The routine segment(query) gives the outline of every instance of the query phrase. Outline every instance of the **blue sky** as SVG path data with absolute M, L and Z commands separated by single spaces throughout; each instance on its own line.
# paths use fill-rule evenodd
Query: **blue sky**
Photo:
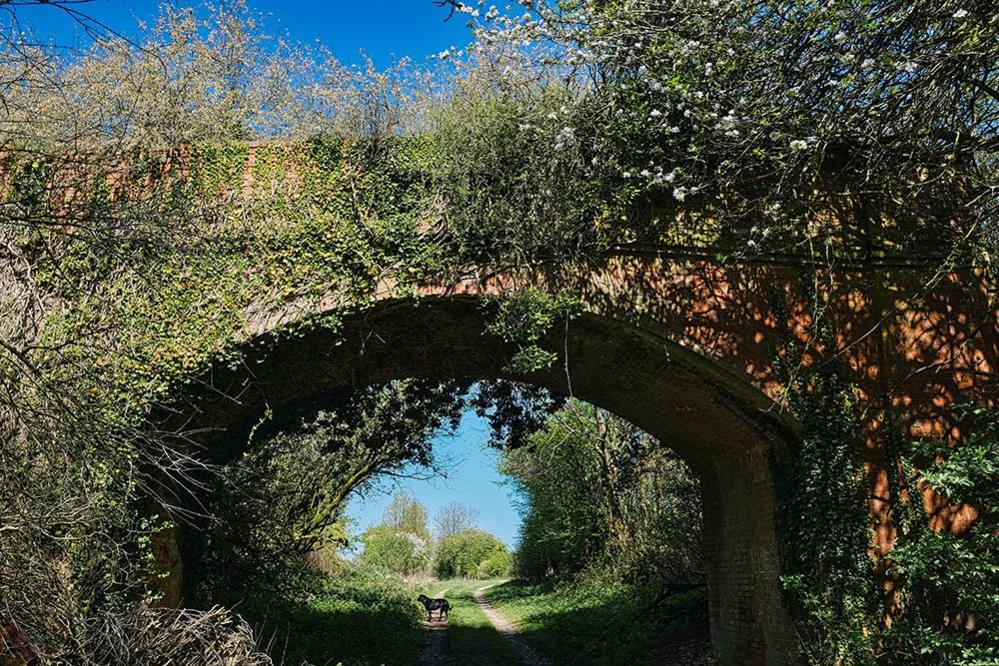
M 436 6 L 432 0 L 385 0 L 375 3 L 359 0 L 246 0 L 250 9 L 265 16 L 265 24 L 269 31 L 288 34 L 294 41 L 306 43 L 322 42 L 345 63 L 359 63 L 361 49 L 380 67 L 390 64 L 394 57 L 410 56 L 418 62 L 451 46 L 465 46 L 471 39 L 466 25 L 467 16 L 457 14 L 446 24 L 447 11 Z M 138 21 L 152 22 L 157 14 L 158 0 L 95 0 L 72 6 L 126 36 L 136 36 Z M 61 12 L 50 7 L 20 7 L 17 15 L 24 26 L 32 28 L 41 39 L 67 46 L 77 45 L 86 39 L 74 21 Z M 172 4 L 186 6 L 200 3 L 173 0 Z
M 431 518 L 440 507 L 455 501 L 477 509 L 479 513 L 478 526 L 494 534 L 509 546 L 514 547 L 521 519 L 511 503 L 515 495 L 512 486 L 503 483 L 504 477 L 496 471 L 498 452 L 485 446 L 489 436 L 488 423 L 471 412 L 466 412 L 458 429 L 453 435 L 440 434 L 434 440 L 434 454 L 453 463 L 447 477 L 428 480 L 388 479 L 363 497 L 353 497 L 348 506 L 347 515 L 353 521 L 352 532 L 359 534 L 372 525 L 377 524 L 395 492 L 405 492 L 417 498 L 427 509 Z

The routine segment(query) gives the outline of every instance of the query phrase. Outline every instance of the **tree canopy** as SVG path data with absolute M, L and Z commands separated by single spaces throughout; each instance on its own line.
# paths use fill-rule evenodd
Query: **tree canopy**
M 493 535 L 480 529 L 468 528 L 442 539 L 438 545 L 434 563 L 434 572 L 439 578 L 474 577 L 480 574 L 501 575 L 506 572 L 509 564 L 509 554 L 506 546 Z

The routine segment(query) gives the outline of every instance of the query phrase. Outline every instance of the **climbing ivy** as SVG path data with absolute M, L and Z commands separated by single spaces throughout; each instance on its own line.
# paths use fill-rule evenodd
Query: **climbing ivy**
M 872 526 L 866 507 L 868 483 L 857 443 L 860 431 L 858 403 L 852 387 L 829 369 L 810 373 L 789 392 L 794 411 L 801 419 L 801 436 L 781 450 L 773 468 L 778 502 L 777 523 L 783 573 L 781 579 L 790 611 L 797 622 L 802 654 L 811 664 L 868 663 L 873 657 L 877 643 L 880 603 L 878 596 L 877 562 L 871 551 Z
M 189 180 L 179 176 L 166 196 L 155 190 L 156 206 L 172 206 L 202 221 L 171 231 L 168 245 L 125 264 L 100 270 L 100 255 L 87 243 L 77 242 L 42 268 L 64 306 L 50 311 L 45 331 L 50 342 L 81 337 L 110 323 L 121 333 L 110 353 L 94 355 L 85 347 L 69 350 L 79 365 L 87 361 L 96 372 L 85 380 L 120 404 L 131 402 L 146 404 L 167 397 L 177 382 L 226 357 L 234 364 L 237 344 L 251 336 L 251 327 L 266 318 L 294 314 L 280 335 L 295 335 L 296 327 L 339 326 L 337 313 L 368 302 L 379 285 L 391 284 L 394 296 L 412 294 L 416 282 L 441 270 L 443 252 L 437 239 L 419 234 L 426 223 L 424 201 L 428 175 L 413 166 L 430 145 L 425 141 L 400 139 L 372 154 L 371 147 L 358 140 L 316 139 L 308 142 L 256 146 L 252 173 L 247 173 L 249 154 L 247 143 L 190 146 Z M 45 182 L 40 166 L 26 165 L 17 181 L 27 200 Z M 333 295 L 337 306 L 318 320 L 320 300 Z M 94 273 L 104 276 L 96 290 L 90 288 Z M 87 280 L 88 295 L 81 294 L 81 280 Z
M 898 535 L 895 547 L 888 557 L 888 574 L 897 580 L 897 611 L 884 641 L 896 663 L 976 665 L 999 661 L 999 560 L 999 532 L 996 528 L 995 506 L 999 505 L 999 419 L 993 410 L 966 405 L 960 409 L 968 439 L 958 448 L 935 441 L 896 442 L 898 474 L 893 492 L 898 499 L 892 508 Z M 953 506 L 974 507 L 979 517 L 969 531 L 958 535 L 934 525 L 925 513 L 924 497 L 945 500 Z
M 801 424 L 800 439 L 782 449 L 774 463 L 779 542 L 782 546 L 782 583 L 800 638 L 800 653 L 810 663 L 965 665 L 993 663 L 999 654 L 999 641 L 994 623 L 999 614 L 999 540 L 993 513 L 999 499 L 999 419 L 993 409 L 965 407 L 966 442 L 954 448 L 936 440 L 905 442 L 892 411 L 886 413 L 884 426 L 889 484 L 885 497 L 871 497 L 870 469 L 862 460 L 862 421 L 856 389 L 844 381 L 834 362 L 808 370 L 788 386 L 789 403 Z M 924 497 L 939 493 L 944 504 L 976 506 L 979 518 L 967 533 L 958 535 L 934 525 L 925 512 Z M 884 554 L 873 541 L 875 526 L 866 508 L 871 499 L 888 503 L 890 525 L 895 537 L 893 550 Z
M 486 327 L 487 332 L 517 345 L 517 350 L 506 366 L 511 372 L 526 373 L 550 367 L 558 359 L 558 353 L 550 351 L 540 346 L 541 339 L 559 322 L 567 322 L 582 313 L 582 303 L 575 295 L 564 292 L 553 294 L 534 287 L 527 287 L 514 292 L 499 302 L 494 318 Z M 487 299 L 487 306 L 495 299 Z

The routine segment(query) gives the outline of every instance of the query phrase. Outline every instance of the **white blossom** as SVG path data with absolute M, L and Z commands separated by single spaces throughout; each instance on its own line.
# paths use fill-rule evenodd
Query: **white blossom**
M 953 18 L 959 20 L 964 18 L 968 15 L 968 11 L 962 8 L 953 13 Z
M 653 178 L 653 182 L 658 185 L 665 183 L 671 183 L 674 181 L 676 174 L 677 169 L 674 169 L 668 173 L 662 173 L 661 167 L 657 167 L 657 172 Z
M 808 146 L 808 142 L 804 140 L 799 139 L 795 139 L 790 142 L 790 148 L 795 151 L 802 150 L 806 149 Z
M 558 150 L 564 148 L 567 142 L 571 142 L 575 137 L 573 129 L 567 126 L 561 129 L 556 137 L 556 140 L 553 147 Z

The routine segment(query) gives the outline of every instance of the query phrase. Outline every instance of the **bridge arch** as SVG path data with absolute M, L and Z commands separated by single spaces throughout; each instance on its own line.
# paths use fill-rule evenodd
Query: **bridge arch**
M 445 294 L 417 299 L 384 299 L 344 317 L 336 329 L 316 325 L 285 335 L 286 326 L 262 327 L 241 344 L 242 363 L 235 367 L 218 366 L 203 385 L 187 394 L 188 430 L 195 431 L 208 456 L 221 463 L 236 457 L 250 430 L 268 409 L 281 415 L 306 414 L 323 408 L 327 400 L 346 389 L 411 377 L 439 379 L 514 379 L 571 395 L 614 412 L 668 444 L 686 460 L 701 478 L 704 523 L 703 530 L 712 644 L 723 663 L 784 663 L 793 645 L 793 629 L 782 604 L 779 583 L 779 554 L 775 528 L 776 506 L 771 467 L 773 456 L 784 446 L 794 445 L 795 427 L 752 382 L 655 329 L 590 311 L 552 332 L 542 345 L 561 353 L 559 363 L 544 371 L 517 376 L 506 369 L 514 348 L 484 331 L 490 314 L 475 294 Z

